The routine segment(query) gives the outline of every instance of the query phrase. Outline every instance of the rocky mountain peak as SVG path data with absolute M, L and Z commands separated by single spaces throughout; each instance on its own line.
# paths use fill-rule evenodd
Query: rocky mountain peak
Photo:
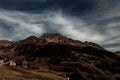
M 56 33 L 53 34 L 43 34 L 40 38 L 40 39 L 44 39 L 49 42 L 62 43 L 64 43 L 67 39 L 68 38 L 60 34 Z
M 31 36 L 27 38 L 26 41 L 35 42 L 37 40 L 38 40 L 40 39 L 35 36 Z

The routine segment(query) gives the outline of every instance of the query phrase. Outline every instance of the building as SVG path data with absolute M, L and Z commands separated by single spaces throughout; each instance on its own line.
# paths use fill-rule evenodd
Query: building
M 12 61 L 13 60 L 9 60 L 9 66 L 16 66 L 16 62 Z
M 68 80 L 70 80 L 68 76 L 67 79 Z

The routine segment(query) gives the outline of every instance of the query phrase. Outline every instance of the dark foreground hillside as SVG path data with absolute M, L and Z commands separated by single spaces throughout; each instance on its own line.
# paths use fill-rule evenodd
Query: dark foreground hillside
M 2 44 L 0 47 L 0 56 L 5 60 L 3 61 L 14 60 L 12 61 L 16 62 L 17 66 L 23 67 L 23 65 L 27 67 L 27 69 L 38 70 L 36 71 L 51 73 L 65 78 L 69 77 L 70 79 L 71 80 L 120 80 L 120 56 L 116 55 L 116 54 L 106 50 L 100 46 L 94 43 L 90 42 L 83 42 L 71 39 L 64 36 L 60 34 L 45 34 L 40 37 L 38 37 L 32 36 L 27 38 L 27 39 L 16 42 L 4 42 L 5 46 Z M 24 60 L 24 64 L 22 63 Z M 38 76 L 35 77 L 39 77 L 39 74 Z M 46 80 L 48 79 L 43 79 Z

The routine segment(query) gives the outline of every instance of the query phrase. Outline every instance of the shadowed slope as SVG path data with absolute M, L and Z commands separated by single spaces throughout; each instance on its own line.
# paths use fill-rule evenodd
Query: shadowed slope
M 70 80 L 81 80 L 79 79 L 86 80 L 90 79 L 95 80 L 115 80 L 120 79 L 120 65 L 119 60 L 120 62 L 120 57 L 113 53 L 106 50 L 100 46 L 94 43 L 90 42 L 83 42 L 74 40 L 66 37 L 60 34 L 44 34 L 44 35 L 38 38 L 39 37 L 32 36 L 27 38 L 27 39 L 16 42 L 12 44 L 8 50 L 13 51 L 10 53 L 14 54 L 11 58 L 17 62 L 23 61 L 25 59 L 28 63 L 28 68 L 32 69 L 36 69 L 38 70 L 56 74 L 57 75 L 64 77 L 70 77 Z

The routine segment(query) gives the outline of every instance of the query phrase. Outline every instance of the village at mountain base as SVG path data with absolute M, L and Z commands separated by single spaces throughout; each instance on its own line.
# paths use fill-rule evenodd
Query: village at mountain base
M 12 67 L 20 66 L 24 68 L 27 68 L 27 62 L 28 61 L 24 60 L 20 62 L 16 62 L 13 60 L 4 61 L 4 59 L 0 58 L 0 66 L 4 65 L 9 66 L 14 66 Z

